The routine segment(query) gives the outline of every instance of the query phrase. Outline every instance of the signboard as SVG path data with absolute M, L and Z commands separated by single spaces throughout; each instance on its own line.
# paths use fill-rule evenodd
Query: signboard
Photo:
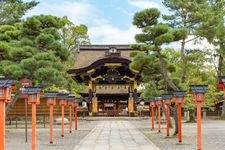
M 32 81 L 28 79 L 25 78 L 25 79 L 20 80 L 19 82 L 19 86 L 22 87 L 28 87 L 32 86 Z
M 107 107 L 114 107 L 114 104 L 112 103 L 105 103 L 104 106 Z
M 25 86 L 26 87 L 31 87 L 32 85 L 32 81 L 28 79 L 24 78 L 25 79 L 21 79 L 19 82 L 19 86 L 21 93 L 22 91 Z M 29 96 L 25 94 L 21 94 L 20 97 L 20 98 L 27 99 L 28 97 Z

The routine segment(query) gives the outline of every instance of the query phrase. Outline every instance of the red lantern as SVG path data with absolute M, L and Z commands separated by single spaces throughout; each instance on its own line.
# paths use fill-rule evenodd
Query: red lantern
M 153 98 L 151 98 L 149 99 L 151 111 L 152 119 L 151 123 L 152 121 L 152 131 L 154 128 L 154 110 L 155 104 L 154 100 L 156 99 Z
M 155 102 L 157 106 L 158 110 L 158 131 L 160 134 L 161 130 L 161 109 L 162 101 L 162 97 L 155 97 Z
M 61 113 L 62 120 L 60 121 L 62 121 L 61 124 L 61 137 L 64 137 L 64 108 L 67 104 L 68 95 L 70 94 L 67 93 L 58 93 L 58 97 L 57 95 L 58 99 L 60 99 Z
M 182 123 L 181 125 L 182 117 L 182 105 L 184 102 L 184 97 L 186 96 L 186 92 L 184 91 L 175 91 L 173 94 L 175 98 L 175 102 L 177 106 L 178 122 L 178 142 L 181 143 L 182 141 Z
M 22 89 L 22 94 L 27 94 L 28 96 L 28 104 L 31 104 L 32 106 L 32 150 L 36 150 L 36 104 L 40 104 L 40 94 L 41 88 L 39 87 L 25 87 L 23 88 Z
M 12 80 L 10 78 L 0 77 L 0 149 L 3 150 L 5 149 L 5 104 L 10 102 L 11 96 L 11 88 Z
M 201 105 L 204 100 L 204 92 L 205 94 L 208 90 L 208 86 L 206 85 L 190 85 L 190 91 L 193 95 L 193 100 L 197 105 L 197 149 L 200 150 L 202 149 L 202 144 L 201 129 Z

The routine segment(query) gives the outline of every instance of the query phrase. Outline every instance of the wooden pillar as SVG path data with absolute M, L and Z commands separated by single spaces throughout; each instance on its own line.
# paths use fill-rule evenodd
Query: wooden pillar
M 98 112 L 98 99 L 97 101 L 96 93 L 94 93 L 94 97 L 92 99 L 92 113 L 95 114 Z
M 88 98 L 89 104 L 88 111 L 91 112 L 92 112 L 92 103 L 89 103 L 92 101 L 93 93 L 91 89 L 89 89 L 89 94 Z
M 130 113 L 134 112 L 134 100 L 132 96 L 132 93 L 130 93 L 130 96 L 128 102 L 128 112 Z

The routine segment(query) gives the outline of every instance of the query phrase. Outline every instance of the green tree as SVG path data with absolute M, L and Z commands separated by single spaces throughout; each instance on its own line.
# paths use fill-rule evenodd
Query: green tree
M 77 25 L 76 25 L 70 21 L 69 21 L 67 17 L 62 17 L 63 21 L 65 24 L 66 25 L 62 28 L 60 30 L 61 43 L 62 43 L 64 47 L 66 47 L 69 51 L 70 54 L 68 60 L 68 66 L 72 66 L 74 64 L 75 60 L 75 56 L 77 52 L 78 48 L 79 45 L 90 44 L 90 40 L 88 34 L 87 35 L 88 30 L 87 26 L 83 24 Z
M 185 52 L 186 64 L 187 75 L 186 73 L 186 82 L 180 85 L 185 89 L 189 89 L 189 85 L 196 84 L 205 84 L 209 86 L 209 91 L 205 96 L 205 101 L 203 105 L 206 108 L 214 112 L 216 104 L 220 102 L 219 100 L 221 96 L 221 93 L 217 91 L 215 83 L 216 83 L 216 71 L 211 63 L 213 61 L 213 57 L 211 56 L 210 49 L 205 49 L 201 50 L 197 49 L 192 49 L 190 50 L 186 50 Z M 167 56 L 168 61 L 173 64 L 176 68 L 176 71 L 171 73 L 172 78 L 179 78 L 180 71 L 181 73 L 182 71 L 182 65 L 180 57 L 180 53 L 176 50 L 175 50 L 171 48 L 169 49 L 165 49 L 163 53 Z M 192 95 L 188 93 L 188 95 L 185 99 L 184 108 L 188 111 L 190 112 L 190 118 L 189 122 L 194 122 L 195 120 L 195 113 L 196 105 L 194 104 Z
M 218 65 L 216 65 L 217 75 L 217 76 L 221 76 L 225 74 L 225 59 L 224 61 L 225 53 L 224 54 L 225 46 L 225 26 L 224 21 L 225 11 L 224 4 L 225 6 L 225 1 L 223 0 L 210 0 L 208 3 L 209 5 L 207 13 L 205 13 L 203 14 L 204 20 L 200 25 L 198 32 L 199 35 L 203 37 L 207 38 L 208 42 L 214 45 L 215 47 L 215 52 L 214 56 L 218 59 Z M 222 117 L 224 117 L 225 119 L 225 102 L 223 102 L 222 113 Z
M 19 22 L 23 15 L 25 15 L 26 12 L 34 7 L 39 3 L 35 1 L 25 2 L 21 1 L 23 0 L 5 0 L 0 2 L 0 24 L 12 24 L 16 22 Z
M 0 75 L 11 76 L 19 80 L 23 78 L 27 78 L 31 79 L 35 83 L 33 84 L 41 86 L 44 88 L 51 89 L 54 87 L 63 87 L 69 89 L 74 86 L 78 87 L 78 85 L 66 74 L 68 57 L 70 57 L 70 51 L 62 42 L 61 31 L 66 25 L 63 18 L 61 18 L 49 15 L 39 15 L 30 17 L 23 21 L 12 25 L 0 25 L 0 36 L 1 40 L 0 45 Z M 73 92 L 77 92 L 77 90 L 70 90 Z
M 161 82 L 164 82 L 164 89 L 171 89 L 175 91 L 179 90 L 179 83 L 177 83 L 177 80 L 173 80 L 170 75 L 170 68 L 173 72 L 173 68 L 166 59 L 165 55 L 163 55 L 162 51 L 164 50 L 160 47 L 164 44 L 167 44 L 172 42 L 177 41 L 185 37 L 186 37 L 186 30 L 184 29 L 174 29 L 169 26 L 169 25 L 161 23 L 159 23 L 160 13 L 158 9 L 153 8 L 151 9 L 146 9 L 140 12 L 137 12 L 134 16 L 133 24 L 139 28 L 142 29 L 142 33 L 136 35 L 135 37 L 136 41 L 141 44 L 134 45 L 133 48 L 137 50 L 144 51 L 140 57 L 140 53 L 136 52 L 133 54 L 133 60 L 131 64 L 131 68 L 134 69 L 141 71 L 140 69 L 145 68 L 144 72 L 151 72 L 148 68 L 149 63 L 148 62 L 152 60 L 150 59 L 146 59 L 146 58 L 151 56 L 153 57 L 157 57 L 155 59 L 159 62 L 154 64 L 158 64 L 158 70 L 160 70 L 161 76 Z M 174 118 L 176 123 L 175 134 L 178 133 L 177 122 L 177 116 L 175 111 L 174 113 Z M 143 66 L 138 66 L 140 64 Z
M 163 3 L 165 7 L 167 7 L 172 14 L 170 15 L 163 15 L 164 20 L 166 20 L 171 27 L 178 29 L 185 29 L 188 36 L 184 36 L 181 40 L 181 45 L 180 50 L 182 63 L 183 65 L 181 75 L 181 82 L 183 83 L 185 82 L 186 74 L 186 66 L 185 51 L 185 47 L 187 43 L 200 38 L 200 36 L 196 34 L 196 30 L 197 30 L 199 25 L 202 21 L 204 17 L 203 16 L 202 14 L 206 12 L 208 7 L 207 2 L 207 0 L 201 0 L 197 1 L 189 0 L 184 1 L 180 0 L 164 0 Z M 191 39 L 189 38 L 188 40 L 188 37 L 192 37 Z

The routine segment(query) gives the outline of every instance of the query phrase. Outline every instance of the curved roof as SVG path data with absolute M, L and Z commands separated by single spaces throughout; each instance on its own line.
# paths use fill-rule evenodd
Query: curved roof
M 83 82 L 87 84 L 89 81 L 93 81 L 98 84 L 126 84 L 132 81 L 136 80 L 140 78 L 140 74 L 136 71 L 132 70 L 130 70 L 129 65 L 131 61 L 131 59 L 129 56 L 130 51 L 132 51 L 131 47 L 128 45 L 83 45 L 79 47 L 79 50 L 77 55 L 76 62 L 74 68 L 69 69 L 67 72 L 79 82 Z
M 69 69 L 68 72 L 70 74 L 74 74 L 78 75 L 82 73 L 95 68 L 103 65 L 109 63 L 113 63 L 111 64 L 115 63 L 113 64 L 119 63 L 129 66 L 129 64 L 131 61 L 130 59 L 122 57 L 103 57 L 100 59 L 96 60 L 84 67 L 76 68 Z

